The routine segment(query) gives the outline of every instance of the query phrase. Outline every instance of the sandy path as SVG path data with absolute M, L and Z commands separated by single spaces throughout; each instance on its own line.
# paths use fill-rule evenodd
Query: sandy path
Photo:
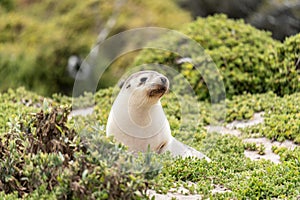
M 265 154 L 263 155 L 258 154 L 258 151 L 251 151 L 245 150 L 244 155 L 252 160 L 266 159 L 271 161 L 275 163 L 280 163 L 280 156 L 272 152 L 272 146 L 283 147 L 285 147 L 289 149 L 294 149 L 297 145 L 291 141 L 287 140 L 281 143 L 276 141 L 273 142 L 267 138 L 263 137 L 259 138 L 247 138 L 242 140 L 245 142 L 255 143 L 258 145 L 264 145 L 265 149 Z M 223 127 L 222 127 L 214 130 L 220 130 L 218 132 L 222 134 L 229 134 L 234 135 L 238 137 L 242 135 L 241 131 L 239 130 L 241 129 L 259 124 L 264 122 L 264 117 L 263 119 L 264 112 L 259 112 L 261 113 L 256 113 L 254 114 L 252 119 L 251 120 L 239 121 L 234 121 L 230 123 Z M 212 127 L 208 126 L 209 130 L 213 130 L 215 129 Z

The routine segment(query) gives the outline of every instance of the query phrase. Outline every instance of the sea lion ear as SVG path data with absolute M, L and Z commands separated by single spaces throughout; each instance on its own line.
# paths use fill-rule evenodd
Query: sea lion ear
M 123 86 L 125 82 L 124 78 L 123 80 L 122 78 L 118 83 L 119 88 L 121 89 Z

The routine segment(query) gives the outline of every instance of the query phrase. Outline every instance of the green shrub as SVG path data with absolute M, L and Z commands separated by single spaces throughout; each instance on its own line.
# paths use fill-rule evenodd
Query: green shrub
M 290 161 L 292 165 L 293 164 L 295 160 L 296 162 L 299 161 L 300 157 L 300 148 L 299 146 L 292 150 L 287 149 L 289 148 L 283 147 L 272 146 L 272 151 L 277 154 L 281 156 L 280 157 L 281 161 Z
M 204 49 L 206 54 L 210 56 L 212 60 L 199 54 L 195 56 L 192 48 L 186 47 L 184 43 L 170 37 L 161 38 L 159 42 L 163 42 L 167 49 L 185 49 L 185 55 L 178 55 L 172 52 L 161 50 L 149 49 L 142 51 L 135 61 L 134 65 L 139 65 L 147 63 L 156 63 L 163 64 L 174 67 L 177 71 L 181 72 L 190 83 L 193 88 L 200 99 L 207 99 L 209 95 L 206 84 L 203 79 L 203 75 L 207 75 L 204 70 L 201 74 L 194 68 L 199 66 L 205 69 L 211 66 L 213 61 L 220 72 L 225 86 L 226 96 L 230 98 L 234 95 L 246 93 L 263 93 L 268 91 L 272 91 L 280 95 L 292 93 L 299 90 L 299 71 L 295 70 L 295 58 L 298 58 L 299 45 L 298 36 L 287 39 L 284 45 L 272 39 L 269 32 L 261 31 L 256 29 L 240 20 L 233 20 L 229 19 L 224 15 L 216 15 L 205 18 L 200 18 L 181 29 L 181 31 L 193 40 L 199 43 Z M 190 56 L 194 63 L 186 63 L 178 64 L 177 59 L 187 56 Z M 214 83 L 216 79 L 215 74 L 210 74 L 208 79 L 209 83 Z M 282 58 L 286 59 L 283 62 Z
M 257 151 L 258 149 L 258 145 L 256 143 L 252 142 L 247 142 L 242 145 L 244 145 L 244 149 L 250 151 Z
M 178 188 L 179 186 L 190 185 L 184 183 L 195 183 L 194 187 L 195 191 L 189 186 L 184 187 L 192 191 L 201 194 L 205 197 L 211 197 L 214 199 L 227 199 L 254 199 L 258 197 L 263 199 L 272 198 L 286 199 L 298 197 L 299 193 L 297 187 L 299 187 L 299 162 L 299 149 L 292 152 L 287 150 L 290 158 L 288 161 L 281 164 L 274 164 L 268 161 L 263 160 L 259 161 L 252 161 L 243 156 L 244 147 L 241 139 L 231 136 L 214 135 L 209 137 L 209 142 L 218 144 L 211 149 L 209 155 L 213 160 L 209 163 L 195 159 L 181 159 L 171 162 L 173 163 L 166 162 L 162 172 L 156 179 L 157 181 L 155 187 L 156 191 L 165 192 L 172 188 Z M 211 190 L 221 185 L 228 192 L 211 194 Z
M 11 194 L 17 192 L 19 197 L 30 197 L 34 199 L 54 197 L 64 199 L 146 199 L 146 191 L 148 182 L 146 178 L 151 178 L 156 175 L 159 168 L 155 168 L 150 154 L 145 156 L 134 162 L 132 155 L 126 153 L 121 145 L 114 144 L 102 135 L 89 132 L 80 135 L 72 129 L 69 129 L 66 125 L 67 118 L 70 111 L 68 108 L 56 108 L 44 106 L 44 110 L 35 114 L 32 119 L 28 119 L 25 123 L 18 122 L 11 128 L 7 134 L 2 134 L 0 138 L 0 190 L 7 194 Z M 136 167 L 132 163 L 136 164 Z
M 9 129 L 13 124 L 23 122 L 27 120 L 31 115 L 31 113 L 36 112 L 42 107 L 44 98 L 34 93 L 24 90 L 24 88 L 20 88 L 16 90 L 15 91 L 10 89 L 5 93 L 0 93 L 0 135 L 3 133 L 7 132 Z M 51 102 L 51 100 L 48 101 Z
M 245 133 L 252 135 L 253 134 L 258 134 L 266 137 L 272 140 L 276 140 L 282 142 L 285 140 L 292 140 L 297 143 L 300 143 L 300 125 L 299 127 L 300 122 L 299 117 L 300 107 L 297 106 L 300 99 L 300 93 L 295 93 L 291 95 L 286 95 L 283 97 L 275 97 L 271 99 L 265 99 L 262 95 L 260 100 L 264 102 L 264 107 L 263 111 L 265 112 L 264 117 L 264 123 L 253 126 L 245 129 Z
M 300 34 L 286 38 L 283 44 L 279 45 L 277 49 L 278 61 L 276 68 L 272 68 L 274 76 L 274 80 L 269 84 L 273 91 L 282 96 L 285 94 L 290 94 L 296 91 L 299 92 L 300 90 Z
M 0 119 L 1 125 L 9 122 L 5 130 L 0 131 L 0 199 L 15 199 L 19 197 L 26 199 L 119 199 L 123 197 L 130 199 L 147 199 L 145 192 L 147 187 L 166 194 L 170 188 L 184 187 L 191 193 L 197 193 L 209 198 L 217 199 L 228 198 L 245 199 L 264 198 L 295 199 L 299 197 L 300 169 L 299 162 L 300 158 L 299 147 L 293 150 L 273 147 L 273 151 L 281 156 L 282 163 L 276 164 L 266 160 L 252 161 L 244 156 L 244 148 L 257 149 L 263 153 L 263 147 L 246 146 L 238 137 L 207 132 L 203 123 L 195 127 L 191 123 L 180 128 L 181 116 L 181 106 L 173 93 L 169 94 L 162 99 L 162 104 L 169 120 L 174 135 L 186 144 L 204 152 L 213 160 L 209 164 L 205 161 L 192 158 L 180 159 L 173 159 L 168 156 L 162 157 L 149 154 L 137 158 L 127 154 L 125 147 L 116 143 L 110 138 L 105 137 L 105 126 L 111 103 L 112 88 L 97 91 L 94 97 L 96 106 L 92 115 L 67 119 L 69 108 L 50 106 L 60 104 L 71 104 L 71 99 L 67 97 L 56 95 L 55 100 L 47 99 L 22 89 L 15 91 L 10 90 L 0 95 L 1 110 Z M 236 96 L 231 100 L 227 100 L 227 106 L 230 111 L 229 120 L 247 118 L 252 112 L 265 111 L 265 119 L 269 119 L 268 113 L 275 115 L 285 115 L 298 114 L 300 109 L 296 106 L 299 99 L 299 93 L 279 97 L 272 93 Z M 208 103 L 201 102 L 201 115 L 209 119 L 207 108 Z M 211 194 L 212 190 L 220 185 L 231 192 Z M 90 101 L 91 95 L 81 97 L 84 107 Z M 241 113 L 234 116 L 234 112 L 243 109 Z M 10 105 L 9 109 L 5 109 L 5 105 Z M 156 164 L 162 162 L 162 167 Z M 285 127 L 290 128 L 287 122 Z

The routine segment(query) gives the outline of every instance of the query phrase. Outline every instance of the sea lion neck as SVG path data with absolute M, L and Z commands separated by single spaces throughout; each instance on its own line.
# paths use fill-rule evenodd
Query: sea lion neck
M 129 106 L 128 109 L 128 113 L 131 121 L 132 121 L 137 125 L 143 127 L 145 127 L 150 126 L 153 120 L 152 118 L 156 117 L 157 108 L 160 108 L 160 102 L 157 102 L 157 103 L 153 105 L 154 104 L 150 105 L 144 104 L 140 106 L 134 105 Z

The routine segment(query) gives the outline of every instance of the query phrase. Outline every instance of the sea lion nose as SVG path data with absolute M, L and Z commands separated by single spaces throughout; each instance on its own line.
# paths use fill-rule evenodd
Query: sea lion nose
M 166 84 L 167 80 L 165 77 L 160 77 L 161 81 L 164 85 Z

